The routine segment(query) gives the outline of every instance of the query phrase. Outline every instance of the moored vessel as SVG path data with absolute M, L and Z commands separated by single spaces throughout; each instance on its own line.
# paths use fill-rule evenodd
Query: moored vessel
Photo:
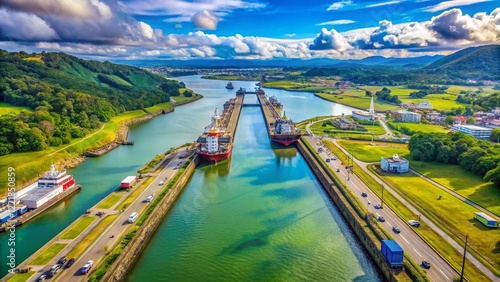
M 205 161 L 216 162 L 224 160 L 230 157 L 232 149 L 232 137 L 226 133 L 225 122 L 231 113 L 229 110 L 225 110 L 222 115 L 219 115 L 218 109 L 215 108 L 211 123 L 206 127 L 202 135 L 199 136 L 198 141 L 197 152 L 200 158 Z
M 232 83 L 233 82 L 228 82 L 226 86 L 224 87 L 227 89 L 234 89 L 234 87 Z
M 271 140 L 282 145 L 287 146 L 295 142 L 300 138 L 301 134 L 299 130 L 295 126 L 292 120 L 288 119 L 285 112 L 282 117 L 275 120 L 274 128 L 274 132 L 270 136 Z

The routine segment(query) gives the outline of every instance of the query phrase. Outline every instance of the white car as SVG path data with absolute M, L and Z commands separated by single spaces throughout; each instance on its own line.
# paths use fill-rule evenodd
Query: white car
M 411 226 L 415 227 L 419 227 L 420 226 L 420 222 L 415 220 L 409 220 L 408 222 Z
M 93 262 L 94 261 L 90 260 L 82 267 L 81 272 L 83 274 L 87 274 L 89 272 L 93 265 Z

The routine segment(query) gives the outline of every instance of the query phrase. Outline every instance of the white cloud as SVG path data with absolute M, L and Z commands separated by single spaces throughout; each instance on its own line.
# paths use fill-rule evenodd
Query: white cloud
M 195 26 L 201 29 L 215 30 L 217 28 L 218 18 L 211 12 L 207 10 L 203 10 L 203 11 L 197 13 L 193 16 L 192 20 Z
M 309 45 L 309 49 L 314 50 L 323 50 L 332 49 L 338 51 L 344 51 L 353 48 L 351 44 L 347 42 L 344 36 L 343 36 L 333 29 L 329 31 L 325 28 L 322 28 L 320 33 L 318 35 L 314 40 L 312 44 Z
M 405 1 L 403 0 L 404 1 L 398 0 L 393 0 L 395 1 L 390 1 L 379 3 L 368 5 L 367 4 L 366 8 L 370 8 L 384 6 L 388 5 L 399 4 L 399 3 Z
M 337 10 L 341 9 L 346 6 L 352 4 L 352 1 L 350 0 L 342 0 L 344 1 L 336 2 L 330 5 L 327 9 L 328 11 L 333 10 Z
M 431 12 L 435 12 L 445 10 L 449 8 L 455 7 L 462 6 L 470 5 L 483 2 L 488 2 L 492 0 L 452 0 L 450 1 L 444 1 L 439 3 L 439 4 L 431 6 L 425 8 L 424 11 Z
M 324 22 L 315 25 L 318 25 L 316 26 L 331 25 L 342 25 L 355 23 L 356 21 L 345 19 L 339 19 L 341 20 L 336 20 Z
M 284 35 L 287 37 L 295 37 L 296 35 L 296 33 L 288 33 Z
M 20 12 L 7 11 L 6 9 L 0 9 L 0 38 L 4 38 L 12 40 L 27 41 L 43 41 L 60 39 L 55 31 L 42 19 L 36 15 Z

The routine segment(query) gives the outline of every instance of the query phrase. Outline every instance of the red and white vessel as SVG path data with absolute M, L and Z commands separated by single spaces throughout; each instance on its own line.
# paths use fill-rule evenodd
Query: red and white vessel
M 218 109 L 216 107 L 213 115 L 211 124 L 206 127 L 203 134 L 199 136 L 198 141 L 198 145 L 197 152 L 199 156 L 202 160 L 208 161 L 215 162 L 221 161 L 230 157 L 232 149 L 232 141 L 230 136 L 225 134 L 225 128 L 221 127 L 221 121 L 223 117 L 219 115 Z
M 21 202 L 26 205 L 28 209 L 34 209 L 38 208 L 46 203 L 58 195 L 70 189 L 75 189 L 76 183 L 72 175 L 68 175 L 65 170 L 57 171 L 53 163 L 50 170 L 44 176 L 39 178 L 37 185 L 37 187 L 29 192 L 25 196 L 21 198 Z

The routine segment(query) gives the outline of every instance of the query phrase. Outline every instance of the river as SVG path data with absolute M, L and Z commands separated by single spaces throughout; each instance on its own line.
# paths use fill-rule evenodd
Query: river
M 232 278 L 253 280 L 252 274 L 277 273 L 270 279 L 307 278 L 321 280 L 317 273 L 325 273 L 326 277 L 340 277 L 344 280 L 374 281 L 378 279 L 375 270 L 333 206 L 327 199 L 305 162 L 295 149 L 272 149 L 265 131 L 263 118 L 258 108 L 244 108 L 238 128 L 231 164 L 207 166 L 198 170 L 171 213 L 160 228 L 131 275 L 131 280 L 136 281 L 166 277 L 207 278 L 211 275 L 235 273 Z M 196 92 L 205 95 L 202 100 L 176 108 L 175 112 L 132 126 L 128 137 L 136 142 L 134 146 L 122 146 L 100 157 L 90 159 L 69 171 L 83 187 L 81 192 L 56 206 L 26 225 L 16 229 L 16 259 L 19 264 L 106 195 L 116 188 L 124 177 L 133 174 L 146 162 L 169 149 L 194 140 L 208 123 L 215 106 L 220 107 L 235 91 L 225 90 L 226 81 L 204 80 L 197 76 L 177 78 Z M 297 121 L 319 115 L 331 115 L 350 114 L 351 108 L 321 100 L 310 93 L 266 89 L 267 95 L 275 95 L 284 106 L 287 116 Z M 8 233 L 0 234 L 2 274 L 6 272 L 7 253 L 6 242 Z M 253 89 L 255 82 L 234 81 L 235 88 Z M 287 265 L 289 270 L 278 270 Z

